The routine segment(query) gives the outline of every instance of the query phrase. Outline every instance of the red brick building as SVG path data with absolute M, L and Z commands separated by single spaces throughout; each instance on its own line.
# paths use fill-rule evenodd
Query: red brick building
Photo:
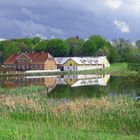
M 5 60 L 4 65 L 5 67 L 9 67 L 14 69 L 15 70 L 25 71 L 28 70 L 53 70 L 57 69 L 56 63 L 53 57 L 48 53 L 21 53 L 19 54 L 15 54 L 11 56 L 7 59 Z

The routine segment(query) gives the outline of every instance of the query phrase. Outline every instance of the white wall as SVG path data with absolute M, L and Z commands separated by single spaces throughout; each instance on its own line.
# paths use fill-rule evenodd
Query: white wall
M 105 67 L 110 67 L 110 66 L 109 62 L 108 64 L 105 64 Z
M 77 67 L 78 66 L 64 66 L 64 71 L 74 71 L 78 70 Z
M 72 71 L 81 70 L 85 70 L 98 69 L 102 69 L 104 67 L 102 66 L 64 66 L 64 71 Z
M 87 70 L 98 69 L 102 69 L 104 67 L 102 66 L 78 66 L 78 70 Z

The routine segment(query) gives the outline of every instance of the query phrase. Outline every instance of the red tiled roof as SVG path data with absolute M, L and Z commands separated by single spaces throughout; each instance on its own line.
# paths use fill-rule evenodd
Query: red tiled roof
M 22 54 L 23 54 L 27 55 L 32 61 L 32 63 L 41 62 L 39 63 L 44 63 L 48 58 L 49 54 L 47 52 L 45 53 L 27 53 L 25 54 L 26 53 L 15 54 L 11 56 L 5 60 L 4 64 L 15 64 L 17 58 L 19 57 L 19 59 Z
M 12 55 L 8 58 L 5 60 L 4 64 L 14 64 L 16 62 L 16 58 L 21 54 L 15 54 L 13 55 Z

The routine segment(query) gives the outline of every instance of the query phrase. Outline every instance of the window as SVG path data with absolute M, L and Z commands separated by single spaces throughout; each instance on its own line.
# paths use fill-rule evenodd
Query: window
M 40 69 L 42 69 L 42 65 L 40 65 Z
M 34 65 L 31 65 L 31 69 L 34 69 Z
M 35 69 L 38 69 L 38 65 L 35 65 Z
M 19 58 L 18 63 L 20 63 L 21 62 Z
M 27 64 L 26 69 L 29 69 L 29 65 L 28 66 Z
M 16 65 L 12 66 L 15 68 L 13 69 L 16 69 Z
M 25 66 L 23 64 L 22 67 L 23 71 L 25 68 Z

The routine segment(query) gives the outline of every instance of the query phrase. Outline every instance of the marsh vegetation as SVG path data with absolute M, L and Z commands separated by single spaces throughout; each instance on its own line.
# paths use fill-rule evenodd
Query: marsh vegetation
M 94 137 L 98 139 L 122 139 L 139 139 L 140 125 L 140 117 L 139 102 L 134 101 L 133 99 L 127 96 L 102 97 L 98 99 L 92 98 L 85 98 L 70 99 L 68 100 L 64 99 L 58 100 L 50 98 L 44 98 L 44 95 L 41 93 L 35 93 L 35 92 L 28 94 L 23 94 L 22 90 L 26 91 L 30 91 L 32 89 L 22 89 L 18 94 L 14 94 L 8 93 L 0 95 L 1 104 L 0 125 L 0 139 L 11 139 L 20 140 L 22 139 L 33 140 L 41 138 L 42 140 L 49 139 L 91 139 Z M 43 87 L 38 89 L 39 91 L 43 91 Z M 34 89 L 34 87 L 31 88 Z

